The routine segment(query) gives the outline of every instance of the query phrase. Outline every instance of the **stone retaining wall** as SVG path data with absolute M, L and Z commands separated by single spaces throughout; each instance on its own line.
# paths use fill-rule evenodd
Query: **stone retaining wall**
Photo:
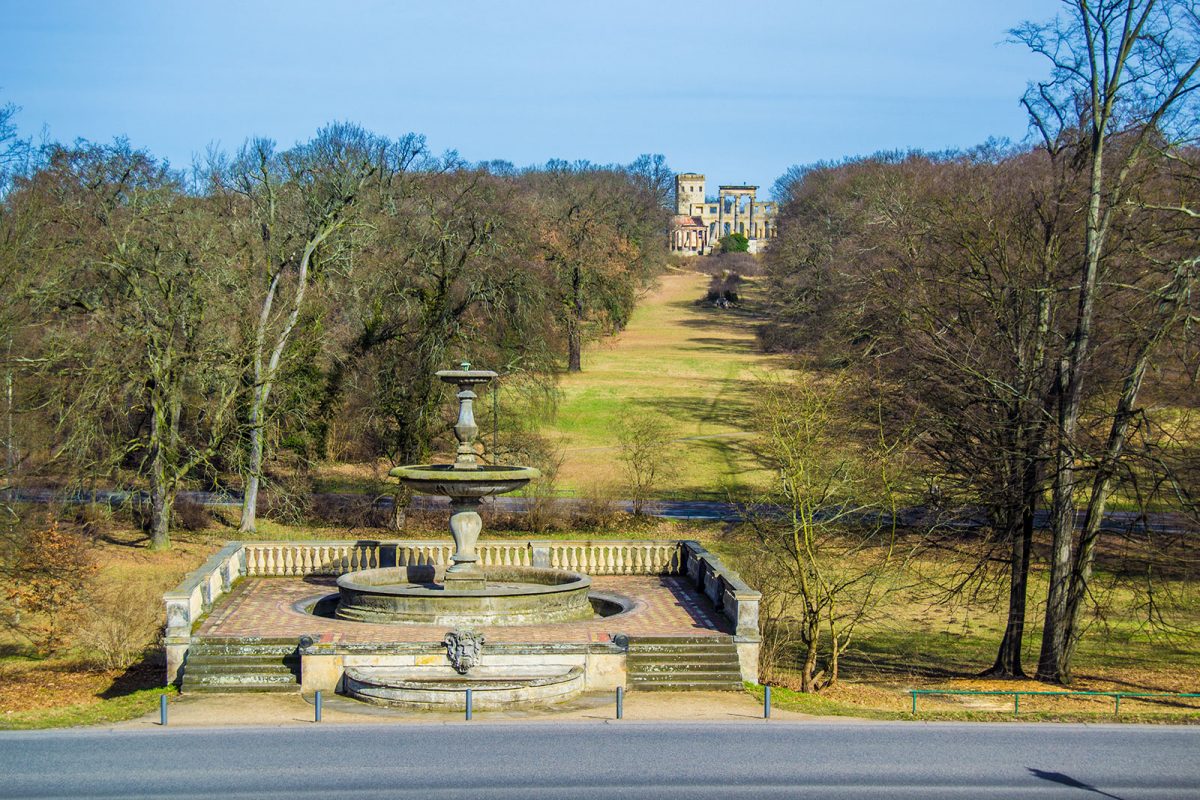
M 454 549 L 452 542 L 432 540 L 315 541 L 229 543 L 163 597 L 166 610 L 167 683 L 178 683 L 193 628 L 239 577 L 300 577 L 310 575 L 338 576 L 347 572 L 380 567 L 420 565 L 447 566 Z M 695 541 L 665 540 L 528 540 L 479 543 L 476 548 L 483 566 L 530 566 L 559 568 L 595 575 L 686 575 L 733 624 L 744 676 L 749 680 L 757 679 L 759 593 L 744 583 L 739 576 Z
M 708 551 L 696 541 L 680 541 L 684 556 L 683 573 L 689 577 L 699 590 L 704 593 L 732 624 L 744 681 L 757 682 L 760 641 L 759 626 L 759 613 L 761 594 L 743 581 L 738 573 L 729 568 L 715 555 Z

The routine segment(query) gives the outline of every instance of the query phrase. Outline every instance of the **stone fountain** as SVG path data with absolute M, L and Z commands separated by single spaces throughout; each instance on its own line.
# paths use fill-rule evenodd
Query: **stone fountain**
M 593 618 L 596 614 L 588 594 L 592 580 L 584 574 L 542 566 L 482 566 L 475 548 L 483 526 L 478 509 L 484 498 L 517 490 L 540 474 L 532 467 L 479 464 L 474 446 L 478 431 L 474 416 L 475 388 L 496 378 L 493 371 L 473 370 L 465 362 L 460 369 L 437 372 L 439 379 L 458 387 L 459 412 L 454 431 L 458 444 L 454 463 L 400 466 L 389 473 L 416 492 L 449 498 L 449 525 L 456 549 L 443 573 L 433 564 L 371 569 L 343 574 L 337 581 L 339 596 L 336 615 L 343 619 L 374 623 L 449 626 L 442 640 L 448 663 L 423 664 L 407 668 L 359 667 L 345 670 L 344 689 L 348 695 L 376 704 L 439 705 L 458 702 L 465 688 L 475 689 L 483 708 L 514 702 L 543 702 L 571 696 L 584 685 L 581 667 L 489 665 L 481 653 L 486 636 L 470 627 L 561 623 Z
M 474 447 L 478 431 L 474 416 L 475 388 L 497 377 L 493 371 L 471 369 L 467 363 L 460 369 L 437 372 L 440 380 L 458 386 L 459 414 L 454 430 L 458 445 L 453 464 L 400 466 L 389 473 L 418 493 L 443 496 L 449 498 L 450 530 L 456 547 L 450 564 L 441 575 L 433 565 L 384 568 L 347 573 L 338 579 L 339 601 L 336 613 L 340 618 L 369 622 L 462 625 L 517 625 L 569 621 L 591 618 L 594 612 L 587 595 L 592 583 L 588 575 L 540 566 L 480 566 L 475 546 L 483 528 L 478 509 L 484 498 L 517 490 L 541 474 L 532 467 L 479 464 Z

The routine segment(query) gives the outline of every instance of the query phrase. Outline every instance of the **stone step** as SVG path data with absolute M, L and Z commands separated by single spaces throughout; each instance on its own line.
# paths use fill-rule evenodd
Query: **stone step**
M 740 665 L 703 665 L 672 664 L 668 665 L 659 665 L 648 668 L 644 667 L 630 668 L 627 673 L 630 678 L 654 678 L 660 676 L 673 676 L 684 677 L 710 675 L 718 675 L 731 678 L 740 679 L 741 674 Z
M 282 675 L 297 676 L 299 668 L 281 664 L 257 664 L 250 666 L 240 664 L 214 663 L 194 664 L 189 660 L 186 666 L 185 673 L 195 676 L 232 674 L 237 675 Z
M 236 684 L 253 685 L 257 684 L 268 685 L 272 684 L 293 685 L 298 685 L 295 674 L 289 673 L 265 674 L 241 672 L 208 672 L 197 674 L 192 674 L 190 682 L 199 685 L 223 685 Z M 185 673 L 184 688 L 188 688 L 189 680 Z
M 631 647 L 642 647 L 652 645 L 679 645 L 683 646 L 702 645 L 725 646 L 733 644 L 733 637 L 728 635 L 714 635 L 710 636 L 653 636 L 629 637 L 628 641 Z
M 731 636 L 636 637 L 629 640 L 626 664 L 630 690 L 650 691 L 733 691 L 742 689 L 741 670 L 736 645 Z
M 627 648 L 632 651 L 696 651 L 711 650 L 718 651 L 736 647 L 732 641 L 720 641 L 711 638 L 704 641 L 684 642 L 663 641 L 654 639 L 630 640 Z
M 298 683 L 284 684 L 238 684 L 234 683 L 214 684 L 189 684 L 185 682 L 183 689 L 184 693 L 207 694 L 244 693 L 297 693 L 301 690 Z
M 204 651 L 197 652 L 195 647 L 189 649 L 187 660 L 187 665 L 219 664 L 244 665 L 248 667 L 259 665 L 271 666 L 282 665 L 300 665 L 300 657 L 294 654 L 235 654 L 211 653 Z
M 186 693 L 197 692 L 292 692 L 299 690 L 300 659 L 297 651 L 298 639 L 259 637 L 194 637 L 185 662 L 181 690 Z
M 630 683 L 630 691 L 742 691 L 744 687 L 741 681 L 695 681 L 677 680 L 673 681 L 652 682 L 636 681 Z
M 673 664 L 685 661 L 692 664 L 731 664 L 738 665 L 739 661 L 736 652 L 723 651 L 719 652 L 690 653 L 686 654 L 630 652 L 627 656 L 627 662 L 629 666 L 646 664 L 651 665 L 667 663 Z
M 193 643 L 189 647 L 189 653 L 195 653 L 199 655 L 264 656 L 270 655 L 279 656 L 294 655 L 298 649 L 296 643 L 286 644 L 216 644 L 202 641 Z
M 685 680 L 700 680 L 713 679 L 717 680 L 736 679 L 740 680 L 740 670 L 736 669 L 689 668 L 682 667 L 652 671 L 632 671 L 628 673 L 630 680 L 660 680 L 677 678 Z
M 272 637 L 250 636 L 215 636 L 208 635 L 191 637 L 194 643 L 215 644 L 281 645 L 297 646 L 299 637 Z

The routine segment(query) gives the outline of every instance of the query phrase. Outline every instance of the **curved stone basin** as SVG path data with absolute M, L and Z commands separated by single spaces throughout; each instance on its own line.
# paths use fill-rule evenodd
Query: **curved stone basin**
M 507 493 L 523 487 L 531 480 L 540 476 L 540 471 L 535 468 L 518 466 L 485 465 L 470 469 L 457 468 L 453 464 L 440 465 L 421 465 L 396 467 L 389 471 L 390 476 L 398 478 L 406 485 L 418 493 L 463 498 L 478 498 Z
M 434 583 L 433 567 L 398 567 L 367 570 L 343 574 L 337 581 L 340 597 L 335 615 L 342 619 L 376 623 L 412 623 L 455 626 L 462 625 L 523 625 L 592 619 L 593 607 L 587 595 L 592 582 L 588 576 L 564 570 L 546 568 L 505 566 L 484 568 L 484 589 L 455 589 Z
M 344 674 L 344 692 L 349 696 L 378 705 L 421 706 L 434 706 L 448 709 L 464 709 L 466 688 L 472 689 L 472 706 L 477 709 L 510 707 L 515 703 L 557 702 L 568 698 L 584 689 L 584 670 L 578 666 L 544 665 L 531 664 L 518 666 L 476 666 L 466 675 L 460 675 L 448 666 L 426 667 L 348 667 Z

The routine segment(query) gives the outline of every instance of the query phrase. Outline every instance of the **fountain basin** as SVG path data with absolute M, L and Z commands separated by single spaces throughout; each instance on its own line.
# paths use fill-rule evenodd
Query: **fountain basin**
M 433 566 L 382 568 L 348 573 L 338 578 L 339 601 L 335 616 L 348 620 L 376 623 L 409 623 L 452 626 L 475 625 L 525 625 L 575 621 L 592 618 L 594 611 L 588 595 L 592 580 L 584 574 L 551 568 L 506 566 L 483 568 L 483 588 L 458 589 L 436 583 Z
M 535 468 L 518 466 L 485 465 L 469 468 L 447 464 L 443 465 L 420 465 L 396 467 L 389 471 L 390 476 L 399 478 L 405 485 L 422 494 L 439 495 L 455 498 L 478 498 L 507 493 L 523 487 L 531 480 L 540 476 L 540 471 Z
M 343 686 L 346 695 L 378 705 L 434 707 L 444 709 L 463 709 L 465 704 L 465 689 L 472 689 L 472 704 L 475 709 L 490 709 L 510 707 L 515 703 L 550 703 L 566 699 L 584 689 L 584 670 L 581 666 L 531 665 L 518 666 L 478 666 L 471 669 L 468 675 L 459 675 L 449 666 L 404 668 L 354 667 L 345 669 Z

